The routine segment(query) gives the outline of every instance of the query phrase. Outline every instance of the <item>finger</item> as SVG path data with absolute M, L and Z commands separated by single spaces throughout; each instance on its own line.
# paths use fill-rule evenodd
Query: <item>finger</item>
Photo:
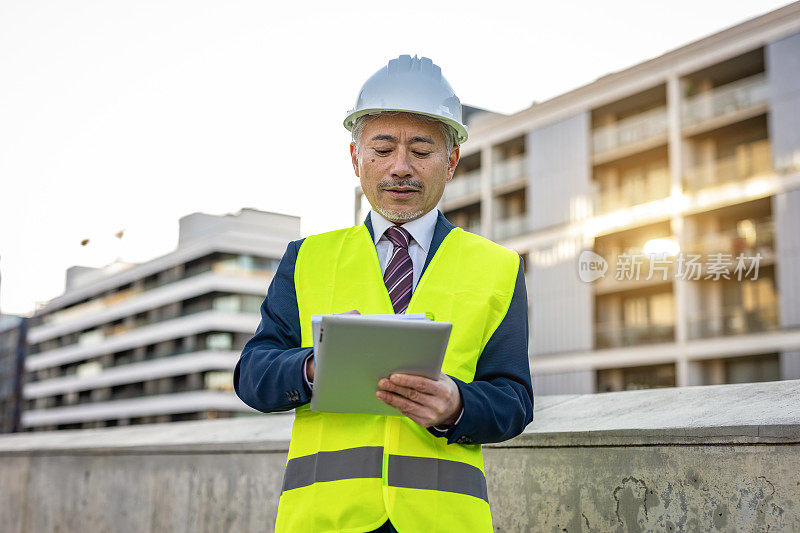
M 402 396 L 415 402 L 425 404 L 429 403 L 434 397 L 416 389 L 401 386 L 387 379 L 383 378 L 379 382 L 378 384 L 380 388 Z
M 417 390 L 426 394 L 435 395 L 439 394 L 441 385 L 437 380 L 432 380 L 425 377 L 399 373 L 395 373 L 390 376 L 389 380 L 393 383 L 400 386 Z
M 376 392 L 376 396 L 383 402 L 399 411 L 404 415 L 410 417 L 414 416 L 421 420 L 432 419 L 432 411 L 428 408 L 415 402 L 411 401 L 404 397 L 393 393 L 381 390 Z
M 403 414 L 408 418 L 420 426 L 424 428 L 431 427 L 429 426 L 435 425 L 430 420 L 421 418 L 411 414 Z
M 414 419 L 416 414 L 416 421 L 424 427 L 432 425 L 438 420 L 442 420 L 447 407 L 447 401 L 439 397 L 418 393 L 409 398 L 402 394 L 390 392 L 385 389 L 380 389 L 380 392 L 385 392 L 398 398 L 408 401 L 410 403 L 403 403 L 399 400 L 391 399 L 391 395 L 386 397 L 393 403 L 389 404 L 401 411 L 401 413 L 410 418 Z M 417 393 L 412 390 L 411 393 Z

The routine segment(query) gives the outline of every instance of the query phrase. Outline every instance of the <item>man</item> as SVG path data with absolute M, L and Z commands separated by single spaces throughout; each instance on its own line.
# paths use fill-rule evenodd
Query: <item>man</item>
M 242 401 L 263 412 L 297 409 L 276 524 L 276 531 L 492 531 L 480 444 L 506 440 L 520 433 L 532 419 L 533 401 L 527 355 L 527 302 L 522 265 L 518 254 L 451 225 L 436 208 L 459 160 L 459 147 L 467 138 L 460 102 L 438 68 L 428 58 L 401 56 L 376 73 L 363 86 L 356 105 L 344 122 L 354 138 L 350 148 L 353 167 L 372 209 L 363 225 L 309 237 L 289 244 L 261 308 L 261 322 L 253 338 L 245 346 L 234 373 L 234 386 Z M 311 412 L 307 405 L 313 392 L 314 372 L 310 316 L 357 311 L 364 314 L 432 312 L 436 319 L 454 324 L 439 380 L 397 373 L 376 383 L 376 396 L 399 412 L 394 416 Z

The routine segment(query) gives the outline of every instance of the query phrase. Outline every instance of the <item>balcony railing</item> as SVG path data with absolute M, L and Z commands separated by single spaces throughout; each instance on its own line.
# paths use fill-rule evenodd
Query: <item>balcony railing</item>
M 524 179 L 525 175 L 525 154 L 519 154 L 498 162 L 494 166 L 492 174 L 492 181 L 494 185 L 499 185 L 518 181 Z
M 649 282 L 656 283 L 673 280 L 675 271 L 675 258 L 645 254 L 640 247 L 626 247 L 624 252 L 614 249 L 609 250 L 599 247 L 594 251 L 608 262 L 608 269 L 604 277 L 596 283 L 598 287 L 609 286 L 622 282 Z M 662 238 L 675 238 L 666 236 Z
M 670 181 L 668 175 L 655 174 L 647 179 L 636 182 L 627 182 L 618 187 L 604 188 L 597 187 L 598 191 L 595 198 L 595 213 L 606 213 L 657 200 L 664 199 L 670 195 Z
M 657 324 L 649 324 L 638 326 L 623 326 L 599 323 L 595 325 L 596 349 L 612 348 L 668 342 L 674 342 L 674 325 L 670 324 L 659 325 Z
M 499 240 L 525 233 L 527 227 L 527 220 L 525 215 L 519 215 L 495 221 L 494 234 L 494 238 Z
M 751 229 L 741 232 L 736 229 L 704 235 L 693 242 L 690 251 L 694 253 L 707 254 L 713 254 L 717 253 L 730 254 L 734 257 L 741 253 L 751 257 L 760 252 L 764 257 L 772 255 L 774 248 L 774 222 L 770 216 L 753 222 Z
M 748 310 L 740 306 L 734 306 L 721 309 L 720 313 L 695 315 L 689 322 L 689 337 L 695 339 L 765 332 L 779 329 L 779 323 L 777 310 L 775 306 L 763 307 Z
M 137 317 L 132 324 L 123 323 L 112 326 L 105 325 L 80 334 L 76 339 L 72 339 L 60 342 L 56 345 L 43 347 L 34 353 L 42 353 L 52 350 L 74 345 L 93 346 L 100 344 L 110 338 L 127 333 L 136 329 L 212 310 L 235 314 L 246 313 L 257 314 L 259 310 L 261 297 L 238 294 L 233 294 L 215 300 L 207 299 L 194 304 L 184 304 L 182 308 L 164 313 L 158 313 L 154 316 L 149 313 L 142 318 Z M 250 275 L 248 272 L 242 275 Z M 231 273 L 226 270 L 226 274 Z
M 473 195 L 480 192 L 481 184 L 481 170 L 477 169 L 455 176 L 446 186 L 444 196 L 444 201 L 449 201 L 459 199 Z
M 684 181 L 684 185 L 688 191 L 695 191 L 709 187 L 743 180 L 773 173 L 771 157 L 771 147 L 768 139 L 740 145 L 737 149 L 737 153 L 733 156 L 716 160 L 704 165 L 699 165 L 687 171 Z
M 667 120 L 666 107 L 659 107 L 621 120 L 616 123 L 595 129 L 592 135 L 593 153 L 598 154 L 655 138 L 666 134 L 668 124 Z
M 763 104 L 768 101 L 768 86 L 765 74 L 758 74 L 719 87 L 707 92 L 696 95 L 685 103 L 682 112 L 683 126 L 691 126 L 714 118 L 733 113 Z
M 174 278 L 159 279 L 154 283 L 145 287 L 140 286 L 134 287 L 108 295 L 96 298 L 84 303 L 76 305 L 45 315 L 42 319 L 42 323 L 46 325 L 67 323 L 89 315 L 99 313 L 106 309 L 120 304 L 144 292 L 193 277 L 211 271 L 222 275 L 260 278 L 262 279 L 271 277 L 277 268 L 279 260 L 275 259 L 265 259 L 271 263 L 271 269 L 266 269 L 256 265 L 249 266 L 238 263 L 236 259 L 223 259 L 205 264 L 202 268 L 194 269 Z

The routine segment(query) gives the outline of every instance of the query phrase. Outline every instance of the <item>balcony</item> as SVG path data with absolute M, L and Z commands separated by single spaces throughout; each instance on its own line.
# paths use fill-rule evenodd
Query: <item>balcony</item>
M 106 338 L 98 344 L 84 346 L 77 344 L 69 345 L 26 357 L 26 371 L 32 371 L 87 360 L 105 354 L 117 352 L 199 334 L 211 331 L 221 331 L 246 334 L 252 334 L 258 322 L 258 315 L 251 313 L 229 313 L 217 311 L 206 311 L 154 323 L 150 325 L 133 329 L 126 333 Z
M 122 304 L 141 294 L 167 285 L 172 284 L 209 272 L 222 275 L 256 279 L 269 281 L 277 267 L 280 260 L 271 258 L 258 258 L 243 255 L 235 257 L 210 261 L 205 261 L 197 268 L 185 271 L 182 275 L 175 278 L 164 277 L 145 287 L 137 286 L 108 295 L 91 299 L 87 302 L 75 305 L 42 316 L 42 325 L 59 325 L 68 323 L 103 312 L 105 310 Z
M 768 139 L 740 145 L 733 156 L 715 160 L 703 165 L 699 165 L 686 172 L 684 180 L 684 186 L 687 191 L 697 191 L 702 189 L 772 174 L 773 170 L 771 158 L 771 146 Z
M 500 161 L 494 165 L 492 175 L 492 183 L 494 187 L 512 183 L 523 182 L 526 174 L 525 169 L 525 154 L 519 154 Z
M 743 119 L 765 111 L 768 100 L 768 86 L 765 74 L 762 73 L 733 82 L 694 96 L 685 103 L 682 110 L 682 124 L 684 128 L 695 126 L 722 118 L 724 122 Z
M 608 262 L 608 269 L 604 276 L 594 282 L 594 288 L 595 294 L 600 295 L 635 289 L 640 289 L 671 282 L 675 275 L 675 255 L 647 254 L 640 248 L 633 246 L 627 246 L 624 251 L 608 250 L 602 247 L 596 248 L 596 252 Z M 674 237 L 663 237 L 663 239 L 674 241 Z
M 592 138 L 593 152 L 595 156 L 627 148 L 631 148 L 633 152 L 639 149 L 656 145 L 666 141 L 668 123 L 667 120 L 666 107 L 662 106 L 623 119 L 614 124 L 598 128 L 593 131 Z
M 446 186 L 443 201 L 443 203 L 450 204 L 454 202 L 462 203 L 463 200 L 468 199 L 478 201 L 481 187 L 481 170 L 477 169 L 457 175 Z
M 501 240 L 525 233 L 527 229 L 527 217 L 523 214 L 496 221 L 493 233 L 493 237 L 497 240 Z
M 100 369 L 98 363 L 97 371 L 89 375 L 66 376 L 27 384 L 24 393 L 26 399 L 37 398 L 78 391 L 82 391 L 171 377 L 212 370 L 227 370 L 234 367 L 239 355 L 238 351 L 193 350 L 184 349 L 174 351 L 169 358 L 162 358 L 146 361 L 124 364 L 112 368 Z M 143 392 L 140 396 L 146 396 L 148 392 Z
M 670 183 L 669 176 L 653 174 L 645 180 L 623 183 L 622 186 L 602 188 L 597 183 L 594 188 L 597 192 L 595 196 L 595 213 L 607 213 L 666 198 L 670 195 Z
M 706 234 L 694 241 L 690 248 L 692 252 L 706 255 L 719 253 L 728 254 L 735 258 L 740 254 L 747 256 L 754 256 L 759 252 L 763 258 L 771 258 L 774 254 L 774 222 L 770 216 L 755 221 L 748 219 L 740 221 L 736 229 L 708 234 Z
M 649 344 L 672 342 L 674 341 L 674 332 L 675 328 L 673 324 L 646 324 L 638 326 L 621 326 L 618 324 L 608 323 L 610 324 L 599 323 L 595 325 L 595 340 L 597 349 L 612 348 Z
M 759 307 L 749 310 L 741 306 L 724 307 L 719 313 L 711 313 L 696 315 L 689 321 L 689 338 L 696 339 L 766 332 L 779 329 L 779 323 L 777 310 L 775 306 L 766 307 Z

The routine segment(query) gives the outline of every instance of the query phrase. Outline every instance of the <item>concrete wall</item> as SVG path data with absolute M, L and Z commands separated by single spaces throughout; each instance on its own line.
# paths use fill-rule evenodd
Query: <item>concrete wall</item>
M 530 229 L 534 231 L 579 220 L 590 213 L 576 205 L 580 199 L 587 202 L 592 198 L 591 184 L 590 141 L 590 116 L 587 111 L 566 119 L 541 127 L 529 132 L 526 137 L 527 168 L 529 179 L 527 190 L 527 195 Z
M 532 249 L 529 256 L 529 267 L 526 276 L 526 284 L 528 292 L 530 330 L 531 338 L 531 353 L 534 358 L 539 355 L 592 349 L 594 344 L 593 321 L 594 298 L 593 285 L 579 280 L 577 259 L 580 252 L 582 243 L 579 238 L 569 237 Z M 588 393 L 592 390 L 571 389 L 558 389 L 563 392 L 570 391 Z
M 779 193 L 772 197 L 772 207 L 775 225 L 775 235 L 776 275 L 780 298 L 780 324 L 782 328 L 789 328 L 800 327 L 800 230 L 800 188 Z
M 536 363 L 535 360 L 531 363 L 532 370 L 534 396 L 542 395 L 565 394 L 586 394 L 595 392 L 596 386 L 596 372 L 593 370 L 581 370 L 569 372 L 551 373 L 547 374 L 536 371 Z
M 800 381 L 538 398 L 534 423 L 520 436 L 504 444 L 485 446 L 486 472 L 496 531 L 798 531 L 800 525 Z M 3 436 L 0 440 L 0 517 L 4 531 L 268 531 L 272 530 L 292 417 L 280 415 L 225 420 Z
M 800 168 L 800 115 L 797 111 L 800 106 L 800 32 L 790 36 L 768 44 L 765 48 L 766 71 L 768 75 L 770 91 L 769 135 L 771 143 L 775 168 L 781 171 L 792 168 Z
M 590 142 L 590 115 L 585 112 L 530 131 L 525 138 L 529 181 L 526 192 L 528 205 L 529 229 L 533 231 L 579 222 L 591 213 L 591 167 L 589 150 Z M 588 349 L 593 348 L 593 329 L 592 325 L 593 291 L 591 285 L 580 281 L 577 274 L 577 257 L 584 245 L 581 237 L 568 237 L 536 245 L 530 252 L 527 283 L 530 304 L 531 350 L 533 355 Z M 584 388 L 580 380 L 560 391 L 593 392 Z M 565 275 L 565 271 L 575 275 Z
M 781 192 L 772 197 L 772 208 L 775 226 L 775 242 L 776 280 L 780 297 L 779 301 L 780 323 L 782 328 L 787 329 L 800 327 L 800 232 L 796 230 L 800 227 L 800 188 Z M 780 353 L 781 379 L 800 379 L 800 350 L 786 351 Z

